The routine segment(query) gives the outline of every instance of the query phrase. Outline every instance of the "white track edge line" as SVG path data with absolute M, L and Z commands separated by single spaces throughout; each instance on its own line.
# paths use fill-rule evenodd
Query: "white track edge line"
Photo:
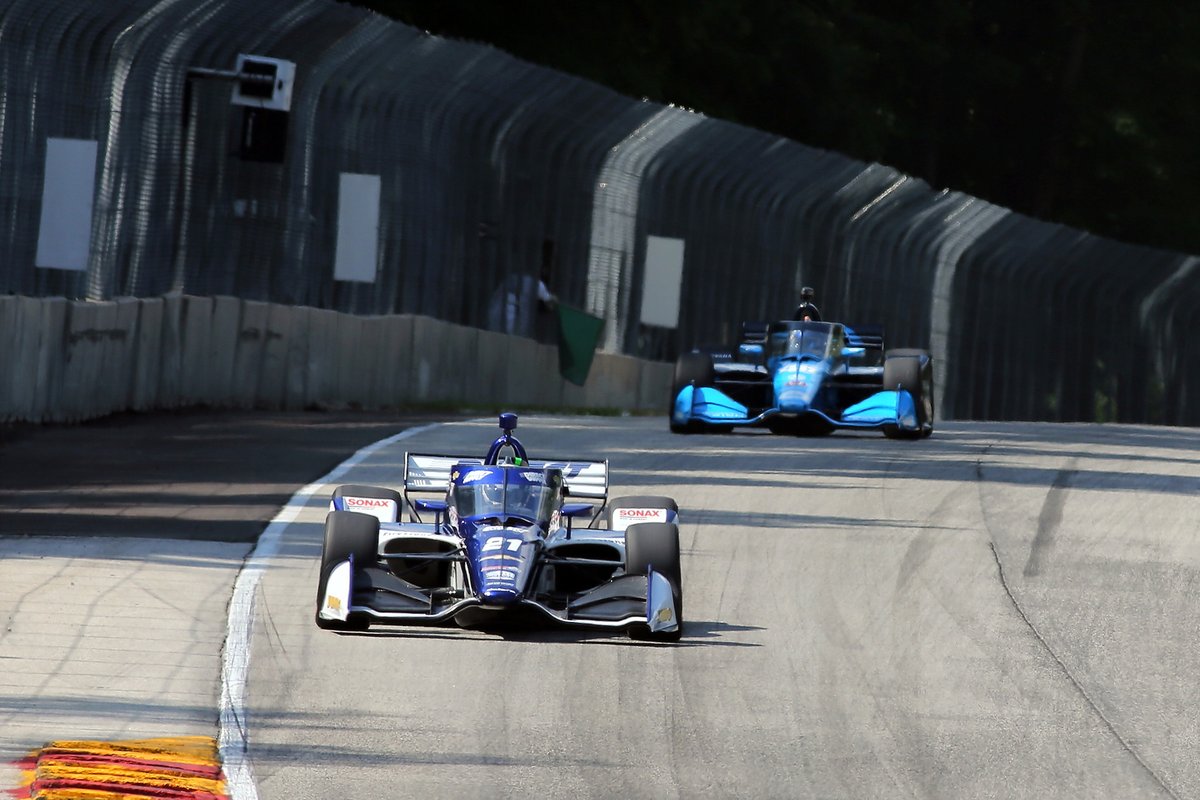
M 433 423 L 406 430 L 362 448 L 323 477 L 297 491 L 279 513 L 272 519 L 243 563 L 236 580 L 229 608 L 226 639 L 222 659 L 218 746 L 229 800 L 257 800 L 258 796 L 248 755 L 248 729 L 246 720 L 245 689 L 249 666 L 255 596 L 268 560 L 278 553 L 282 533 L 295 519 L 311 497 L 324 486 L 335 481 L 375 452 L 396 442 L 438 427 L 447 423 Z

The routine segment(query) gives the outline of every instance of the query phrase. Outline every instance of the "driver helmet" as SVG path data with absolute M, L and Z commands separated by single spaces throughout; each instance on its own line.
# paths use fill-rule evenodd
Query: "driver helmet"
M 504 498 L 505 487 L 503 483 L 489 483 L 481 485 L 480 490 L 481 495 L 485 502 L 499 506 L 503 504 Z
M 531 485 L 516 483 L 508 486 L 508 508 L 532 515 L 535 511 L 535 500 L 538 493 L 539 487 Z

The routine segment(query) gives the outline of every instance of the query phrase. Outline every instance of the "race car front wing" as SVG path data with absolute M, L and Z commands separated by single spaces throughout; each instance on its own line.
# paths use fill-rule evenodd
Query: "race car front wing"
M 747 408 L 716 388 L 686 386 L 679 391 L 673 410 L 673 421 L 679 425 L 694 421 L 720 426 L 751 426 L 760 425 L 770 418 L 787 412 L 778 407 L 769 408 L 752 417 Z M 820 409 L 810 407 L 799 413 L 818 415 L 833 427 L 871 429 L 893 425 L 901 430 L 916 431 L 920 428 L 915 404 L 911 394 L 903 390 L 880 391 L 860 402 L 847 407 L 836 419 Z
M 346 622 L 352 614 L 367 617 L 373 623 L 396 624 L 434 624 L 451 621 L 467 610 L 493 611 L 498 615 L 512 612 L 511 606 L 491 606 L 469 593 L 447 589 L 421 589 L 378 567 L 356 569 L 351 559 L 334 566 L 326 583 L 326 591 L 318 614 L 325 619 Z M 592 589 L 575 595 L 566 602 L 553 604 L 534 597 L 521 599 L 517 605 L 522 608 L 535 610 L 557 623 L 572 627 L 620 630 L 644 624 L 652 633 L 673 632 L 679 628 L 679 617 L 670 580 L 651 568 L 644 574 L 620 575 Z

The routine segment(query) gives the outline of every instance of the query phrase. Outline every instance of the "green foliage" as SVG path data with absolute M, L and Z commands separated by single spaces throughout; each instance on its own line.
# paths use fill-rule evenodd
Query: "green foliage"
M 488 42 L 519 57 L 599 82 L 627 95 L 679 105 L 861 159 L 886 163 L 941 187 L 967 192 L 1026 214 L 1126 241 L 1200 253 L 1200 229 L 1191 218 L 1200 203 L 1200 163 L 1195 142 L 1200 125 L 1200 101 L 1195 90 L 1200 74 L 1200 4 L 1082 0 L 1035 4 L 993 0 L 880 3 L 861 0 L 657 0 L 653 2 L 587 3 L 576 0 L 515 0 L 503 3 L 456 0 L 358 0 L 363 5 L 439 35 Z

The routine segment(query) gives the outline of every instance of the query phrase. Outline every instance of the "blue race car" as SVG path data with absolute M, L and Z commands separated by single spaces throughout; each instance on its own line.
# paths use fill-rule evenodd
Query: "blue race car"
M 887 437 L 914 439 L 931 435 L 934 426 L 934 394 L 931 357 L 927 351 L 911 349 L 884 350 L 882 326 L 849 326 L 839 323 L 789 320 L 771 323 L 743 323 L 741 340 L 736 350 L 708 349 L 684 353 L 676 360 L 670 406 L 670 429 L 677 433 L 730 430 L 740 426 L 762 426 L 776 433 L 823 435 L 838 429 L 880 429 Z
M 633 638 L 676 641 L 682 633 L 682 598 L 677 503 L 668 497 L 638 496 L 608 500 L 607 461 L 531 461 L 515 435 L 516 415 L 500 414 L 501 436 L 492 443 L 485 458 L 406 453 L 403 490 L 345 484 L 335 489 L 326 520 L 316 605 L 316 624 L 323 629 L 363 630 L 374 624 L 447 624 L 485 628 L 530 620 L 627 634 Z M 438 499 L 411 496 L 436 492 Z M 407 508 L 409 521 L 398 519 Z M 581 502 L 564 503 L 566 495 Z

